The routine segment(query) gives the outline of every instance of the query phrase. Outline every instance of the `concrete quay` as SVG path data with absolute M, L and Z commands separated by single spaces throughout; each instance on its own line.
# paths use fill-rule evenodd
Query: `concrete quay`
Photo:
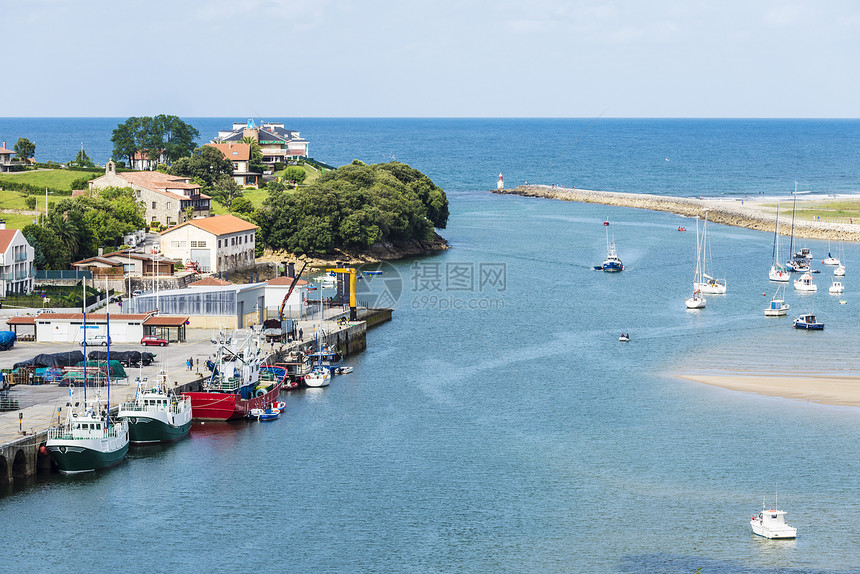
M 50 473 L 53 469 L 49 455 L 40 452 L 40 447 L 46 444 L 48 429 L 66 418 L 69 389 L 55 384 L 39 385 L 15 385 L 8 392 L 8 399 L 19 401 L 19 410 L 0 412 L 0 495 L 3 490 L 40 474 Z M 110 405 L 114 412 L 120 403 L 132 399 L 136 389 L 136 379 L 145 377 L 155 380 L 161 368 L 166 368 L 171 386 L 178 392 L 201 389 L 205 375 L 205 361 L 212 356 L 212 338 L 218 334 L 216 330 L 195 329 L 187 331 L 188 343 L 146 349 L 156 353 L 156 360 L 148 367 L 126 369 L 128 380 L 122 384 L 112 384 L 110 390 Z M 279 362 L 291 351 L 299 350 L 312 352 L 315 348 L 314 328 L 319 327 L 326 332 L 328 344 L 338 347 L 344 357 L 363 351 L 366 347 L 366 330 L 392 319 L 392 309 L 358 309 L 359 320 L 338 326 L 336 320 L 345 314 L 338 309 L 331 309 L 321 323 L 318 317 L 314 320 L 303 320 L 298 323 L 303 331 L 303 341 L 270 344 L 269 363 Z M 3 366 L 8 366 L 41 353 L 50 353 L 81 349 L 75 344 L 59 345 L 55 343 L 26 342 L 16 344 L 14 348 L 0 354 Z M 107 403 L 107 387 L 87 389 L 87 398 L 99 397 Z M 116 345 L 116 350 L 131 350 L 132 345 Z M 79 387 L 75 392 L 74 401 L 82 400 Z M 185 362 L 192 357 L 192 369 L 188 370 Z

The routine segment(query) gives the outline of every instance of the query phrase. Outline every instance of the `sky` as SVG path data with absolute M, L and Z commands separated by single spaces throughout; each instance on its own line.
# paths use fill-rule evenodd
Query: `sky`
M 143 2 L 101 0 L 0 0 L 0 33 L 7 57 L 0 81 L 3 105 L 0 116 L 141 116 L 167 114 L 189 117 L 767 117 L 857 118 L 860 105 L 860 33 L 860 4 L 849 0 L 808 1 L 774 0 L 677 1 L 589 0 L 437 0 L 418 2 L 407 0 L 147 0 Z

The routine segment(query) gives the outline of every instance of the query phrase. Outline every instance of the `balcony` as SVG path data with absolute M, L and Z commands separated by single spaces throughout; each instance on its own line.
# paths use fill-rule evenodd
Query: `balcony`
M 18 253 L 15 257 L 15 261 L 17 262 L 26 261 L 27 259 L 27 254 L 28 253 L 24 252 L 22 253 Z

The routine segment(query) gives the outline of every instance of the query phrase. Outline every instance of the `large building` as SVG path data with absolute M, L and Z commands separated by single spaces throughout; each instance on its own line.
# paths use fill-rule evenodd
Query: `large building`
M 109 187 L 130 187 L 134 190 L 136 199 L 145 206 L 145 218 L 148 224 L 176 225 L 187 220 L 189 207 L 192 212 L 192 217 L 208 217 L 210 213 L 210 196 L 201 193 L 201 186 L 195 184 L 187 177 L 169 175 L 155 171 L 117 172 L 114 161 L 108 161 L 104 175 L 90 182 L 90 189 L 103 189 Z
M 33 290 L 35 273 L 34 262 L 34 250 L 19 229 L 5 229 L 5 223 L 0 219 L 0 295 L 5 296 L 12 293 L 26 293 Z
M 283 163 L 290 159 L 307 158 L 309 142 L 301 137 L 298 131 L 285 129 L 283 123 L 264 122 L 258 128 L 251 119 L 247 123 L 234 123 L 232 129 L 228 131 L 220 131 L 217 137 L 212 140 L 214 144 L 242 142 L 243 138 L 248 137 L 259 143 L 263 156 L 263 162 L 273 169 L 276 163 Z
M 182 261 L 183 263 L 196 262 L 200 271 L 206 273 L 246 269 L 255 266 L 255 230 L 259 227 L 233 215 L 226 214 L 207 218 L 191 220 L 161 233 L 161 252 L 165 257 Z
M 133 297 L 124 309 L 137 314 L 158 311 L 169 315 L 188 317 L 189 328 L 226 329 L 236 329 L 263 323 L 266 317 L 265 302 L 265 282 L 239 285 L 229 284 L 225 285 L 190 287 L 169 290 L 158 293 L 147 293 Z

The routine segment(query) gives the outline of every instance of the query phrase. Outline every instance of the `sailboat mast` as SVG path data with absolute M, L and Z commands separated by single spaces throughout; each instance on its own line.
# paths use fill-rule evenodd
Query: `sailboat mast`
M 795 227 L 796 209 L 797 186 L 797 182 L 795 180 L 795 188 L 793 204 L 793 211 L 791 232 L 790 249 L 790 257 L 793 257 L 794 252 L 793 249 L 794 231 Z
M 775 229 L 775 233 L 772 257 L 773 261 L 773 266 L 776 267 L 778 260 L 778 236 L 779 214 L 779 201 L 777 204 L 776 220 Z

